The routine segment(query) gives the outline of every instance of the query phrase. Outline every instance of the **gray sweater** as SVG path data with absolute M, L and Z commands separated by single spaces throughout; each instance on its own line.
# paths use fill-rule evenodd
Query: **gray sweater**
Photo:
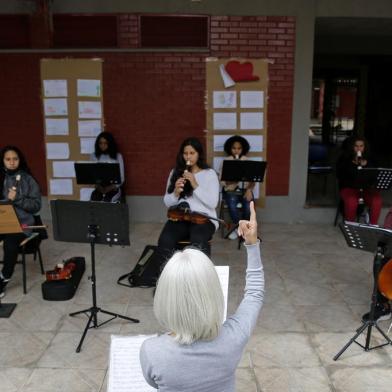
M 246 284 L 244 297 L 236 312 L 225 321 L 217 338 L 211 341 L 197 341 L 190 345 L 182 345 L 178 343 L 168 334 L 163 335 L 146 340 L 141 347 L 140 359 L 144 377 L 149 384 L 160 391 L 171 392 L 235 392 L 235 371 L 240 360 L 244 349 L 255 326 L 264 299 L 264 274 L 261 261 L 259 244 L 246 246 L 248 257 L 248 264 L 246 274 Z

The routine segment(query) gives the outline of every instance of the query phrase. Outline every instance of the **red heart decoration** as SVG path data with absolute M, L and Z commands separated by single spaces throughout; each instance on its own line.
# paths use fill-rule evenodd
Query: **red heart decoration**
M 258 76 L 253 75 L 253 65 L 250 61 L 242 63 L 238 62 L 240 61 L 232 60 L 225 65 L 225 69 L 230 76 L 235 82 L 254 81 L 260 80 Z

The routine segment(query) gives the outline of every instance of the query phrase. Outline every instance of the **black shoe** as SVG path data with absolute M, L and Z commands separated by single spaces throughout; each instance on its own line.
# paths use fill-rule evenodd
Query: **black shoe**
M 385 308 L 383 305 L 377 304 L 376 303 L 374 314 L 374 321 L 378 321 L 389 320 L 392 316 L 391 309 L 389 305 L 388 304 Z M 370 312 L 366 312 L 362 317 L 362 321 L 365 322 L 369 321 L 370 317 Z

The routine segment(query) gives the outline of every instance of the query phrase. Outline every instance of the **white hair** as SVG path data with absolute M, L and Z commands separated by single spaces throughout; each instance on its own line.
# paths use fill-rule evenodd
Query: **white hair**
M 223 321 L 224 305 L 223 292 L 214 266 L 209 257 L 199 250 L 188 248 L 183 251 L 177 252 L 170 259 L 163 270 L 158 282 L 154 299 L 154 312 L 157 319 L 164 328 L 175 334 L 175 340 L 181 344 L 190 344 L 197 340 L 213 340 L 218 334 Z

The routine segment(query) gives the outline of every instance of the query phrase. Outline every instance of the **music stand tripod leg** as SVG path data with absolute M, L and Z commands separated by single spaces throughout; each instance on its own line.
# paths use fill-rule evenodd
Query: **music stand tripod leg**
M 92 273 L 90 278 L 92 285 L 92 292 L 93 306 L 87 309 L 82 310 L 74 312 L 69 314 L 69 316 L 74 316 L 82 313 L 86 314 L 90 313 L 90 315 L 85 328 L 78 346 L 77 347 L 76 352 L 79 353 L 86 335 L 89 328 L 97 328 L 118 317 L 119 318 L 136 323 L 139 323 L 139 320 L 131 318 L 115 313 L 107 311 L 102 309 L 97 306 L 96 284 L 95 261 L 95 248 L 96 228 L 94 224 L 89 227 L 89 232 L 91 255 L 91 265 Z M 98 312 L 101 312 L 113 316 L 113 317 L 99 324 L 97 316 Z M 89 325 L 92 323 L 92 326 Z

